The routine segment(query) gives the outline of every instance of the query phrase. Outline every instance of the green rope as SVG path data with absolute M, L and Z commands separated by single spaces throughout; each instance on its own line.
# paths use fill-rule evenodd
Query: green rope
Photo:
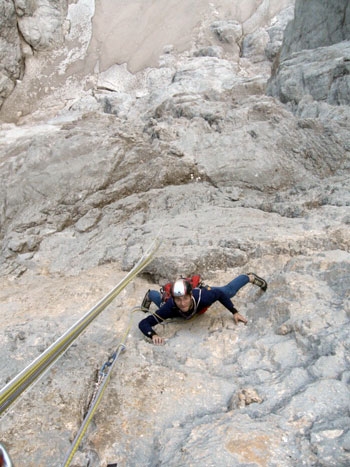
M 137 311 L 143 310 L 138 306 L 132 309 L 130 318 L 128 326 L 117 348 L 114 358 L 112 362 L 109 366 L 108 373 L 105 374 L 101 384 L 92 402 L 80 428 L 64 460 L 63 467 L 69 467 L 78 448 L 94 415 L 98 407 L 111 376 L 111 373 L 116 362 L 120 354 L 125 348 L 125 342 L 130 331 L 132 323 L 133 313 Z
M 113 288 L 110 292 L 64 334 L 36 359 L 6 385 L 0 392 L 0 416 L 4 413 L 17 398 L 46 370 L 51 367 L 56 360 L 64 353 L 81 333 L 114 299 L 153 259 L 155 253 L 159 247 L 159 243 L 156 239 L 152 244 L 150 248 L 146 251 L 138 262 L 119 284 Z

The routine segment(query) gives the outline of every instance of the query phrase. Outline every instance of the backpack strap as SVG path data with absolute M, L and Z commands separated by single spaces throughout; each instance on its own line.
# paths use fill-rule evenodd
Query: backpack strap
M 171 294 L 172 282 L 169 282 L 161 287 L 160 290 L 161 300 L 163 304 L 169 300 L 171 298 Z

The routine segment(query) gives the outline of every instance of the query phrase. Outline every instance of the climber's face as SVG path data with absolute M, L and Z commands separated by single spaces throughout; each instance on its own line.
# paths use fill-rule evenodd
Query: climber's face
M 176 305 L 181 311 L 185 313 L 189 311 L 190 311 L 191 308 L 193 303 L 192 300 L 192 295 L 188 294 L 185 295 L 180 297 L 174 297 L 174 301 Z

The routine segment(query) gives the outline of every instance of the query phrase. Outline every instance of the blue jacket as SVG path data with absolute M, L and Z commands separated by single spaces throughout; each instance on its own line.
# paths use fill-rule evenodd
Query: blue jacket
M 139 323 L 139 328 L 144 335 L 150 338 L 157 333 L 151 328 L 167 319 L 179 317 L 186 319 L 189 319 L 196 314 L 204 313 L 214 302 L 218 301 L 233 314 L 237 312 L 233 304 L 228 296 L 220 290 L 215 288 L 212 289 L 208 288 L 197 288 L 192 290 L 193 306 L 191 310 L 187 313 L 183 313 L 176 305 L 173 299 L 171 298 L 162 306 L 158 310 L 157 312 L 148 316 Z

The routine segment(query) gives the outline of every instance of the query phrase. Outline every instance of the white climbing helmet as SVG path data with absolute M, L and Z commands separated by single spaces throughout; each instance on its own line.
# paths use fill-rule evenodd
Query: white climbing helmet
M 183 279 L 179 279 L 174 282 L 174 283 L 171 291 L 172 297 L 180 297 L 191 294 L 192 288 L 191 284 L 187 281 Z

